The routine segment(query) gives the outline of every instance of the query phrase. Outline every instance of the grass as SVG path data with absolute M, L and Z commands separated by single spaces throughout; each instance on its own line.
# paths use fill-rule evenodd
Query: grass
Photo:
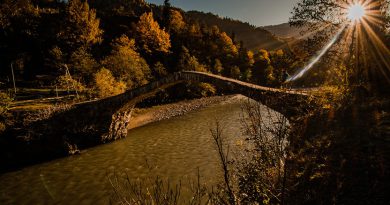
M 31 111 L 49 108 L 58 104 L 70 104 L 74 103 L 74 100 L 76 96 L 72 91 L 68 92 L 64 89 L 57 89 L 57 93 L 55 88 L 19 88 L 15 96 L 14 97 L 14 101 L 11 103 L 10 108 L 11 111 Z

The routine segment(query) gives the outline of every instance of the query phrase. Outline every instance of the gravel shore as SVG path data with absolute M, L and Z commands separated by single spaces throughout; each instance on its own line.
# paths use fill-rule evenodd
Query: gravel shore
M 176 103 L 156 106 L 149 108 L 142 109 L 136 108 L 134 110 L 133 115 L 130 121 L 129 128 L 130 129 L 142 126 L 150 123 L 168 119 L 176 116 L 180 116 L 192 111 L 201 109 L 210 105 L 223 102 L 235 97 L 235 95 L 230 95 L 226 96 L 217 96 L 198 99 L 192 100 L 183 101 Z

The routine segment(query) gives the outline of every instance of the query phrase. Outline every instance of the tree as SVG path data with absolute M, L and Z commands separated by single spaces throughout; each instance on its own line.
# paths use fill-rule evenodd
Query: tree
M 196 88 L 194 92 L 196 93 L 195 95 L 199 97 L 206 97 L 215 95 L 216 91 L 216 89 L 213 85 L 206 83 L 199 83 L 195 85 Z
M 232 67 L 231 67 L 230 71 L 230 75 L 232 78 L 239 79 L 241 74 L 240 68 L 238 66 L 234 66 Z
M 12 63 L 17 62 L 19 66 L 16 72 L 17 76 L 22 76 L 26 79 L 31 79 L 36 74 L 38 69 L 42 69 L 39 67 L 35 64 L 39 59 L 40 52 L 35 51 L 40 49 L 42 40 L 39 37 L 39 27 L 42 17 L 39 8 L 34 7 L 30 0 L 3 0 L 0 5 L 0 66 L 3 67 L 8 66 Z M 0 73 L 5 75 L 5 69 L 1 69 Z
M 223 67 L 221 61 L 219 59 L 215 59 L 215 61 L 212 72 L 215 74 L 221 74 L 222 70 L 223 72 Z
M 183 31 L 186 25 L 186 24 L 181 13 L 181 12 L 172 9 L 171 11 L 170 9 L 169 16 L 168 25 L 169 30 L 176 32 L 174 33 L 179 33 Z
M 263 85 L 272 85 L 275 79 L 273 72 L 274 70 L 271 64 L 270 55 L 268 51 L 262 49 L 257 53 L 255 57 L 255 61 L 253 69 L 253 74 L 252 79 L 257 83 Z
M 55 72 L 59 71 L 62 67 L 64 63 L 64 55 L 61 49 L 57 46 L 54 46 L 48 50 L 48 53 L 46 57 L 45 58 L 45 66 L 49 67 L 51 70 Z
M 199 71 L 200 72 L 207 72 L 207 70 L 204 65 L 200 64 L 195 56 L 191 56 L 188 49 L 183 46 L 182 49 L 182 53 L 181 53 L 177 67 L 177 70 Z
M 292 61 L 291 57 L 286 54 L 283 50 L 280 49 L 270 53 L 271 64 L 274 69 L 274 72 L 273 70 L 275 80 L 280 84 L 286 80 L 284 78 L 283 80 L 283 75 L 284 71 L 288 71 L 293 60 Z
M 162 63 L 160 62 L 158 62 L 154 64 L 153 68 L 154 76 L 158 78 L 160 78 L 166 76 L 168 74 L 166 69 Z
M 116 81 L 112 74 L 108 69 L 103 68 L 97 73 L 96 73 L 94 77 L 95 85 L 96 92 L 98 96 L 103 98 L 106 97 L 117 95 L 122 93 L 125 92 L 126 88 L 126 84 L 124 82 L 120 81 Z
M 76 93 L 80 92 L 85 90 L 85 86 L 81 83 L 73 78 L 67 70 L 64 75 L 59 76 L 57 79 L 57 85 L 58 87 L 63 89 L 67 89 L 68 93 L 70 91 L 76 91 Z
M 117 16 L 125 16 L 130 17 L 139 16 L 143 14 L 144 10 L 148 8 L 148 4 L 143 0 L 108 0 L 110 1 L 104 0 L 88 0 L 89 3 L 90 1 L 90 5 L 97 9 L 100 12 L 102 12 L 106 14 Z
M 9 95 L 3 92 L 0 92 L 0 133 L 1 133 L 5 130 L 7 125 L 7 120 L 9 124 L 9 120 L 6 119 L 9 118 L 9 113 L 8 113 L 10 105 L 13 100 Z
M 168 24 L 170 16 L 171 5 L 169 1 L 170 0 L 164 0 L 163 9 L 162 14 L 163 12 L 163 21 L 164 25 L 163 26 L 168 29 L 169 32 L 169 28 Z
M 70 67 L 73 72 L 78 78 L 83 79 L 87 82 L 89 82 L 93 79 L 93 75 L 97 70 L 98 64 L 89 52 L 87 52 L 85 48 L 81 47 L 80 48 L 71 54 L 69 62 Z
M 87 1 L 75 0 L 69 0 L 63 14 L 64 21 L 61 29 L 58 34 L 60 41 L 64 46 L 69 53 L 73 53 L 73 52 L 81 47 L 85 47 L 86 48 L 94 44 L 101 42 L 102 36 L 103 31 L 99 28 L 100 20 L 96 16 L 96 12 L 94 9 L 90 9 Z
M 112 49 L 111 54 L 105 57 L 102 62 L 103 66 L 111 71 L 115 78 L 126 83 L 128 88 L 132 88 L 137 87 L 143 85 L 147 83 L 150 76 L 150 69 L 148 65 L 144 59 L 140 55 L 136 50 L 135 45 L 134 39 L 130 39 L 124 35 L 114 40 L 112 44 Z
M 140 18 L 136 26 L 136 38 L 137 42 L 142 50 L 149 54 L 156 52 L 168 53 L 171 46 L 170 39 L 170 35 L 166 32 L 160 28 L 159 24 L 155 21 L 153 17 L 153 13 L 149 12 L 150 13 L 144 13 Z
M 218 35 L 218 39 L 217 41 L 220 47 L 221 50 L 222 48 L 222 52 L 230 57 L 233 57 L 237 55 L 238 54 L 238 50 L 236 46 L 234 44 L 232 39 L 224 32 L 223 32 Z
M 312 47 L 316 44 L 326 44 L 328 39 L 332 38 L 335 31 L 340 30 L 343 25 L 347 25 L 345 33 L 351 32 L 349 40 L 339 40 L 332 51 L 335 53 L 329 57 L 341 56 L 345 57 L 341 59 L 337 59 L 339 62 L 336 67 L 342 66 L 342 64 L 346 65 L 350 71 L 349 80 L 352 89 L 362 89 L 373 88 L 370 90 L 379 94 L 379 92 L 386 93 L 390 86 L 390 70 L 386 68 L 390 67 L 390 57 L 389 44 L 385 44 L 386 28 L 390 19 L 386 18 L 389 13 L 388 7 L 390 1 L 384 0 L 363 1 L 366 6 L 366 15 L 363 23 L 353 23 L 347 18 L 348 8 L 353 4 L 345 1 L 335 0 L 304 0 L 297 4 L 293 11 L 293 15 L 290 20 L 290 26 L 306 27 L 317 33 L 314 37 L 310 39 L 312 42 L 310 46 Z

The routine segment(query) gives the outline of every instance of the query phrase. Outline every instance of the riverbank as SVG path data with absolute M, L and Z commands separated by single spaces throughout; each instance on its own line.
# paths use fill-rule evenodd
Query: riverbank
M 155 106 L 148 108 L 134 108 L 133 114 L 129 124 L 129 129 L 131 129 L 143 126 L 147 124 L 164 120 L 174 117 L 183 115 L 189 112 L 201 109 L 214 104 L 220 103 L 236 98 L 241 97 L 238 95 L 229 95 L 225 96 L 216 96 L 210 97 L 191 100 L 180 101 L 180 102 L 162 105 Z
M 19 129 L 10 130 L 0 138 L 0 155 L 5 156 L 0 161 L 3 166 L 0 169 L 0 173 L 51 160 L 71 155 L 77 153 L 85 149 L 105 143 L 94 136 L 87 133 L 84 135 L 75 135 L 63 126 L 72 123 L 65 118 L 61 118 L 61 116 L 67 116 L 60 111 L 57 113 L 54 109 L 53 112 L 44 112 L 40 114 L 38 111 L 31 117 L 32 121 L 22 116 L 29 115 L 19 114 L 18 121 L 20 125 Z M 161 105 L 145 108 L 135 108 L 132 113 L 131 117 L 128 119 L 130 124 L 124 128 L 126 130 L 145 125 L 149 123 L 160 121 L 201 109 L 211 105 L 226 102 L 235 97 L 233 96 L 217 96 L 213 97 L 192 100 L 188 100 L 170 104 Z M 39 135 L 39 137 L 32 137 L 32 134 Z M 35 119 L 43 119 L 40 121 L 35 121 Z M 77 119 L 72 116 L 71 119 Z M 22 122 L 21 118 L 25 119 Z

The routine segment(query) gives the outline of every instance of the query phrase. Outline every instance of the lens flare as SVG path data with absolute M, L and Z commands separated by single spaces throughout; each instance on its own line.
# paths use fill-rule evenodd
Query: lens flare
M 311 60 L 309 64 L 292 76 L 286 80 L 286 82 L 290 82 L 298 79 L 299 78 L 300 78 L 316 64 L 327 52 L 336 42 L 339 38 L 342 33 L 346 27 L 347 26 L 343 26 L 332 39 L 318 54 L 318 55 Z
M 350 6 L 348 10 L 348 14 L 347 17 L 352 21 L 358 21 L 362 19 L 365 15 L 366 14 L 366 10 L 364 6 L 360 4 L 355 4 L 351 6 Z
M 381 35 L 381 28 L 385 23 L 383 16 L 382 6 L 381 1 L 369 0 L 345 0 L 341 1 L 335 1 L 338 8 L 337 12 L 333 13 L 336 17 L 333 22 L 336 24 L 343 25 L 337 33 L 332 38 L 304 67 L 300 69 L 293 75 L 286 80 L 287 83 L 292 82 L 302 77 L 313 68 L 314 65 L 319 62 L 332 47 L 337 46 L 337 50 L 339 55 L 339 59 L 350 65 L 349 62 L 354 61 L 354 67 L 350 66 L 354 72 L 361 73 L 371 78 L 376 78 L 380 80 L 386 79 L 389 84 L 390 82 L 390 48 Z M 313 33 L 322 31 L 316 29 Z

